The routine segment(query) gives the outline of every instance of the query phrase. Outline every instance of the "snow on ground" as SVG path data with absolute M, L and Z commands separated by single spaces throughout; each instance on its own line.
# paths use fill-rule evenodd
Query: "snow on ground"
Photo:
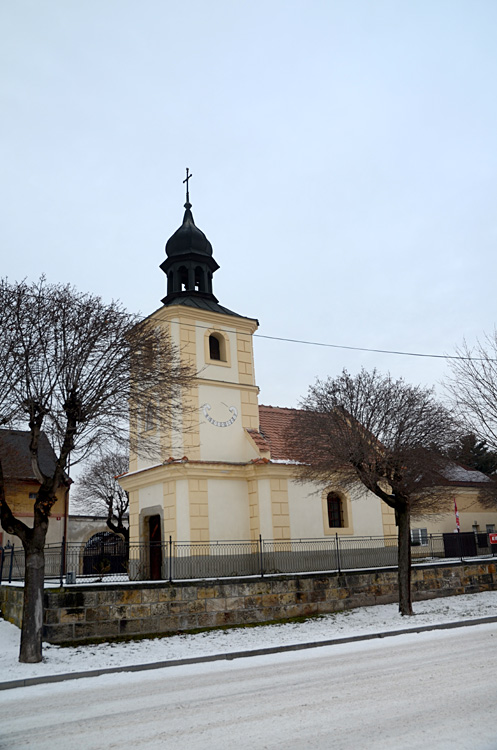
M 18 628 L 0 619 L 0 682 L 16 679 L 120 666 L 126 666 L 254 649 L 311 642 L 390 631 L 407 628 L 415 629 L 421 626 L 475 619 L 497 615 L 497 592 L 485 592 L 477 594 L 448 597 L 418 602 L 414 605 L 415 615 L 411 618 L 400 617 L 396 604 L 367 607 L 311 618 L 304 622 L 206 631 L 201 633 L 176 635 L 160 638 L 94 645 L 66 647 L 44 644 L 44 659 L 40 664 L 19 664 L 18 659 L 20 632 Z
M 272 750 L 330 750 L 352 750 L 360 746 L 373 750 L 495 750 L 497 713 L 492 675 L 497 672 L 496 623 L 477 626 L 405 635 L 235 660 L 193 664 L 149 671 L 113 673 L 94 678 L 39 685 L 0 692 L 0 747 L 21 750 L 67 750 L 68 738 L 77 749 L 96 750 L 126 746 L 146 750 L 209 750 L 226 746 L 249 750 L 255 746 Z

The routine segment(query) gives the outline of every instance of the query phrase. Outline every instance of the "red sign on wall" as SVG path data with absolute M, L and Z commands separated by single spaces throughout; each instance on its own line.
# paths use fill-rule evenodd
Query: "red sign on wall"
M 490 533 L 489 536 L 489 540 L 490 544 L 497 544 L 497 533 Z

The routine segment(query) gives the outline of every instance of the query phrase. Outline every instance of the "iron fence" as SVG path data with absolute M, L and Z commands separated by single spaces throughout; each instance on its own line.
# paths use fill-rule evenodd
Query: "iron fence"
M 264 539 L 205 542 L 183 542 L 170 539 L 166 543 L 128 544 L 120 537 L 115 536 L 84 545 L 71 543 L 46 546 L 45 551 L 45 578 L 68 582 L 121 581 L 206 579 L 311 572 L 340 572 L 348 570 L 397 566 L 397 537 L 342 537 L 338 535 L 317 539 L 268 540 Z M 487 535 L 470 532 L 458 534 L 431 534 L 413 543 L 411 549 L 413 563 L 428 563 L 443 559 L 461 559 L 494 556 L 497 551 L 497 545 L 491 545 Z M 0 582 L 24 580 L 25 565 L 23 548 L 9 545 L 0 549 Z

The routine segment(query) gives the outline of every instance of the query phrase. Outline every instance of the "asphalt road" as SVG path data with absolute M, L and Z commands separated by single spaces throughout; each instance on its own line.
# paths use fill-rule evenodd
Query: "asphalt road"
M 441 631 L 276 655 L 139 673 L 124 673 L 90 679 L 11 690 L 0 694 L 0 748 L 12 750 L 31 748 L 38 750 L 101 750 L 109 748 L 153 748 L 186 750 L 286 748 L 396 750 L 419 748 L 434 750 L 497 750 L 497 624 L 491 624 L 453 631 Z

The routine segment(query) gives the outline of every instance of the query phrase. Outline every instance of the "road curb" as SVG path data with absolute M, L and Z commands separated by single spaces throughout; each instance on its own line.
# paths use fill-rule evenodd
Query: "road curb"
M 415 633 L 421 633 L 436 630 L 454 629 L 497 622 L 497 616 L 492 616 L 477 619 L 406 628 L 390 631 L 332 639 L 321 641 L 302 643 L 223 653 L 204 656 L 124 666 L 77 672 L 50 675 L 0 682 L 0 691 L 22 687 L 80 679 L 124 672 L 134 672 L 161 669 L 165 668 L 218 661 L 230 661 L 236 659 L 317 648 L 371 640 Z

